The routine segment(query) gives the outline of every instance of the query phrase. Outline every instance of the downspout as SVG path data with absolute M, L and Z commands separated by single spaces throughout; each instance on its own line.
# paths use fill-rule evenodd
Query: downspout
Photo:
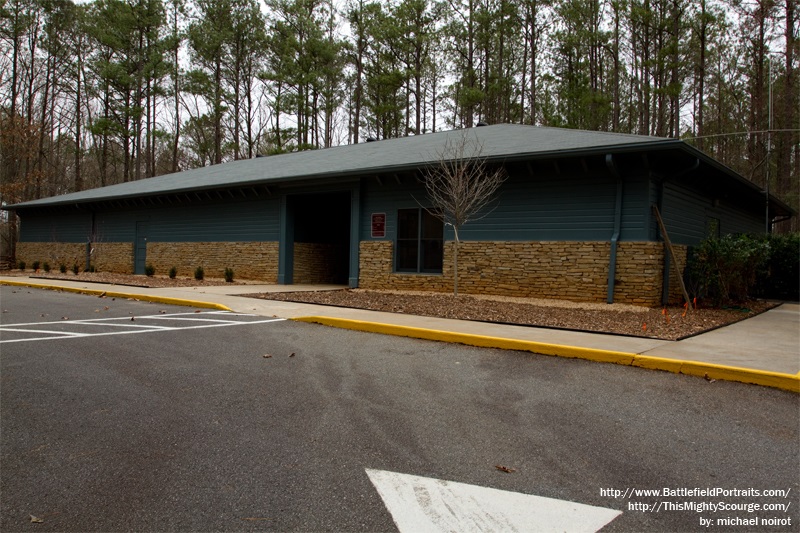
M 613 154 L 606 154 L 605 159 L 606 165 L 611 173 L 616 179 L 617 183 L 614 219 L 614 227 L 610 242 L 610 254 L 608 274 L 608 282 L 607 303 L 613 303 L 615 284 L 617 248 L 621 227 L 622 206 L 623 192 L 623 180 L 613 160 Z

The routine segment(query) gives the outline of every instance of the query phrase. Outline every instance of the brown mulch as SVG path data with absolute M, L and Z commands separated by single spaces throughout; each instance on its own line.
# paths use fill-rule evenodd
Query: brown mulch
M 63 273 L 55 271 L 46 272 L 42 271 L 37 272 L 30 270 L 25 271 L 13 270 L 1 270 L 0 275 L 7 276 L 27 276 L 34 279 L 63 280 L 78 282 L 95 283 L 104 283 L 117 285 L 150 288 L 191 287 L 224 285 L 228 284 L 237 285 L 242 283 L 237 282 L 227 283 L 221 278 L 206 278 L 198 281 L 193 278 L 179 277 L 172 279 L 167 276 L 156 275 L 152 276 L 120 274 L 104 272 L 81 272 L 77 275 L 71 272 Z
M 685 312 L 684 307 L 652 308 L 621 304 L 604 304 L 535 299 L 463 295 L 456 297 L 451 294 L 414 292 L 376 291 L 357 289 L 328 291 L 267 293 L 247 295 L 255 298 L 357 308 L 389 312 L 448 318 L 545 327 L 672 340 L 676 340 L 721 327 L 756 315 L 779 304 L 775 302 L 752 300 L 726 309 L 701 308 Z M 201 281 L 186 277 L 171 279 L 166 276 L 138 276 L 101 272 L 76 274 L 71 273 L 1 270 L 0 275 L 101 283 L 152 288 L 189 287 L 223 285 L 227 284 L 222 278 L 207 278 Z M 231 284 L 242 285 L 248 282 L 235 281 Z
M 259 294 L 250 296 L 264 299 L 319 304 L 436 317 L 535 326 L 673 340 L 677 340 L 746 319 L 778 305 L 771 302 L 752 300 L 742 306 L 720 309 L 701 308 L 685 312 L 684 307 L 650 308 L 629 305 L 580 303 L 557 300 L 528 300 L 516 298 L 488 297 L 431 293 L 376 291 L 350 289 L 335 291 L 297 292 Z

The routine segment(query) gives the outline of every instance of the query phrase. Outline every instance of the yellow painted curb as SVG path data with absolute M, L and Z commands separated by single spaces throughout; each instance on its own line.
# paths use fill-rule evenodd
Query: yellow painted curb
M 187 307 L 192 307 L 230 311 L 231 309 L 221 304 L 183 299 L 140 294 L 124 293 L 122 292 L 72 287 L 5 280 L 0 280 L 0 285 L 15 286 L 62 291 L 97 296 L 102 296 L 114 298 L 120 298 Z
M 524 351 L 540 354 L 618 364 L 695 376 L 711 379 L 755 384 L 800 393 L 800 373 L 794 375 L 691 361 L 662 358 L 629 353 L 535 342 L 462 333 L 458 333 L 412 327 L 320 316 L 296 317 L 295 321 L 320 324 L 345 329 L 461 344 L 482 347 Z

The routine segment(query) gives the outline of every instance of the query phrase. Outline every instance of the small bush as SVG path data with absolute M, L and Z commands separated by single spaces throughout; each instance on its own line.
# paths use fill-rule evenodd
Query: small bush
M 150 277 L 154 276 L 155 272 L 155 267 L 151 264 L 147 264 L 145 268 L 145 272 L 146 276 Z
M 171 279 L 175 279 L 177 275 L 177 268 L 173 266 L 173 267 L 170 268 L 169 273 L 169 278 Z
M 40 261 L 37 260 L 32 263 L 32 267 L 34 271 L 38 271 L 39 270 L 41 265 Z
M 771 234 L 767 239 L 769 246 L 769 259 L 764 269 L 759 276 L 758 294 L 763 297 L 797 301 L 800 301 L 800 233 L 792 233 L 788 234 Z
M 694 248 L 687 263 L 686 274 L 687 288 L 694 297 L 707 300 L 718 307 L 745 300 L 752 295 L 759 278 L 759 273 L 763 271 L 769 259 L 769 244 L 763 239 L 746 235 L 735 236 L 727 235 L 718 239 L 707 239 Z
M 73 274 L 77 275 L 79 272 L 79 266 L 76 264 L 74 264 L 72 268 L 72 270 Z
M 202 266 L 198 266 L 195 271 L 194 276 L 196 280 L 203 280 L 204 278 L 204 270 Z
M 67 272 L 67 268 L 65 264 L 61 263 L 63 264 L 60 264 L 59 269 L 62 274 Z
M 96 266 L 92 264 L 91 263 L 87 269 L 85 269 L 85 272 L 88 272 L 93 273 L 97 271 Z
M 51 268 L 48 262 L 45 262 L 43 265 L 43 270 L 47 273 L 49 273 L 51 269 Z
M 19 260 L 18 265 L 19 270 L 24 271 L 26 268 L 26 262 L 24 261 L 20 261 Z
M 227 267 L 224 271 L 224 277 L 225 281 L 229 283 L 233 282 L 234 277 L 234 273 L 233 269 Z

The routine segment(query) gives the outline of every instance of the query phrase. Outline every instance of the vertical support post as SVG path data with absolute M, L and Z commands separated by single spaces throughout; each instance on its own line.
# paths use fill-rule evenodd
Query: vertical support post
M 351 191 L 350 210 L 350 239 L 348 287 L 357 289 L 359 281 L 359 270 L 360 220 L 361 216 L 360 209 L 360 182 L 355 185 Z
M 293 284 L 294 226 L 294 215 L 288 194 L 281 197 L 280 221 L 279 248 L 278 273 L 278 284 Z
M 616 269 L 617 247 L 621 229 L 621 221 L 623 194 L 623 181 L 613 160 L 612 154 L 606 154 L 605 161 L 607 166 L 617 181 L 614 220 L 614 227 L 610 242 L 610 254 L 607 287 L 607 303 L 611 304 L 614 300 L 615 281 Z

